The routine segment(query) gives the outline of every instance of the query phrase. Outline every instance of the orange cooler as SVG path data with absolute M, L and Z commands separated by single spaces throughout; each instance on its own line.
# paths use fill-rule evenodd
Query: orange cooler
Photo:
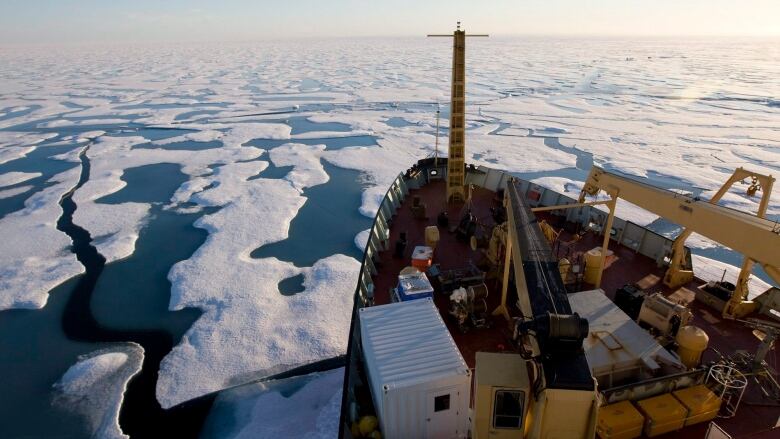
M 597 429 L 598 436 L 603 439 L 632 439 L 641 436 L 644 422 L 645 420 L 641 413 L 632 405 L 630 401 L 624 401 L 599 408 L 598 416 Z
M 717 415 L 720 409 L 721 401 L 711 390 L 704 385 L 700 385 L 673 392 L 674 397 L 678 399 L 687 409 L 688 413 L 685 426 L 707 421 L 714 419 Z
M 412 266 L 423 272 L 428 270 L 432 263 L 433 253 L 433 248 L 426 246 L 416 246 L 412 254 Z
M 670 394 L 665 394 L 639 401 L 637 405 L 646 418 L 644 433 L 649 437 L 653 437 L 665 433 L 681 429 L 684 426 L 688 410 L 677 399 Z

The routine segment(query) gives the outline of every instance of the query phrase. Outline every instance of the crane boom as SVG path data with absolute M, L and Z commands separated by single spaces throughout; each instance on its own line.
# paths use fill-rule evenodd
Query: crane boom
M 679 194 L 593 166 L 580 195 L 579 202 L 583 203 L 586 195 L 596 196 L 599 191 L 604 191 L 614 199 L 621 198 L 684 228 L 680 242 L 675 242 L 675 247 L 681 247 L 684 240 L 691 232 L 695 232 L 743 254 L 745 260 L 732 297 L 723 312 L 728 316 L 743 316 L 754 308 L 743 301 L 747 295 L 747 280 L 754 261 L 762 265 L 768 275 L 780 285 L 780 223 L 762 217 L 766 209 L 775 179 L 738 168 L 732 177 L 716 195 L 718 200 L 732 184 L 748 176 L 754 177 L 754 183 L 748 191 L 752 195 L 759 189 L 763 191 L 762 198 L 759 208 L 759 216 L 733 209 L 683 194 Z M 672 265 L 670 271 L 679 269 Z
M 780 224 L 748 213 L 739 211 L 685 195 L 678 194 L 604 170 L 598 167 L 593 167 L 583 189 L 583 194 L 596 195 L 600 189 L 613 196 L 624 199 L 674 223 L 684 227 L 731 248 L 764 265 L 780 268 Z

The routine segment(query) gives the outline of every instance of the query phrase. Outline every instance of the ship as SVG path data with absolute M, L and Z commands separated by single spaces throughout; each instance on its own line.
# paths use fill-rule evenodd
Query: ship
M 753 267 L 759 266 L 775 283 L 780 283 L 780 224 L 765 217 L 775 178 L 739 167 L 710 200 L 657 187 L 651 182 L 593 166 L 577 199 L 514 176 L 508 171 L 465 163 L 465 43 L 468 36 L 458 22 L 453 38 L 452 78 L 447 157 L 434 153 L 400 173 L 388 188 L 370 230 L 354 296 L 339 423 L 339 437 L 430 438 L 780 438 L 780 387 L 777 380 L 778 351 L 773 347 L 780 332 L 780 288 L 751 292 Z M 743 254 L 744 262 L 735 281 L 695 270 L 686 240 L 694 232 Z M 617 200 L 625 200 L 682 228 L 673 240 L 615 215 Z M 748 196 L 759 197 L 757 212 L 741 212 L 717 203 L 737 182 L 745 182 Z

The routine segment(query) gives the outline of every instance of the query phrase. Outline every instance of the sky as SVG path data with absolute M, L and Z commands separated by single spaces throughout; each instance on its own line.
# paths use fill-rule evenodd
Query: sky
M 636 36 L 780 36 L 780 0 L 436 0 L 224 0 L 218 1 L 188 0 L 0 0 L 0 44 L 37 44 L 60 43 L 200 41 L 242 41 L 305 38 L 369 36 L 418 36 L 451 31 L 456 21 L 461 20 L 467 30 L 495 35 Z

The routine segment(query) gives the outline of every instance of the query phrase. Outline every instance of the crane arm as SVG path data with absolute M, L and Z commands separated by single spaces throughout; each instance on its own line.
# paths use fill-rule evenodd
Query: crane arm
M 602 190 L 612 196 L 624 199 L 644 209 L 679 225 L 688 231 L 695 232 L 724 245 L 763 265 L 776 282 L 780 283 L 780 224 L 748 213 L 739 211 L 685 195 L 675 193 L 593 166 L 580 196 L 580 202 L 584 202 L 585 195 L 595 195 Z M 771 191 L 772 177 L 768 177 L 769 185 L 765 184 L 763 190 L 767 200 Z M 765 204 L 763 200 L 761 210 L 765 210 Z

